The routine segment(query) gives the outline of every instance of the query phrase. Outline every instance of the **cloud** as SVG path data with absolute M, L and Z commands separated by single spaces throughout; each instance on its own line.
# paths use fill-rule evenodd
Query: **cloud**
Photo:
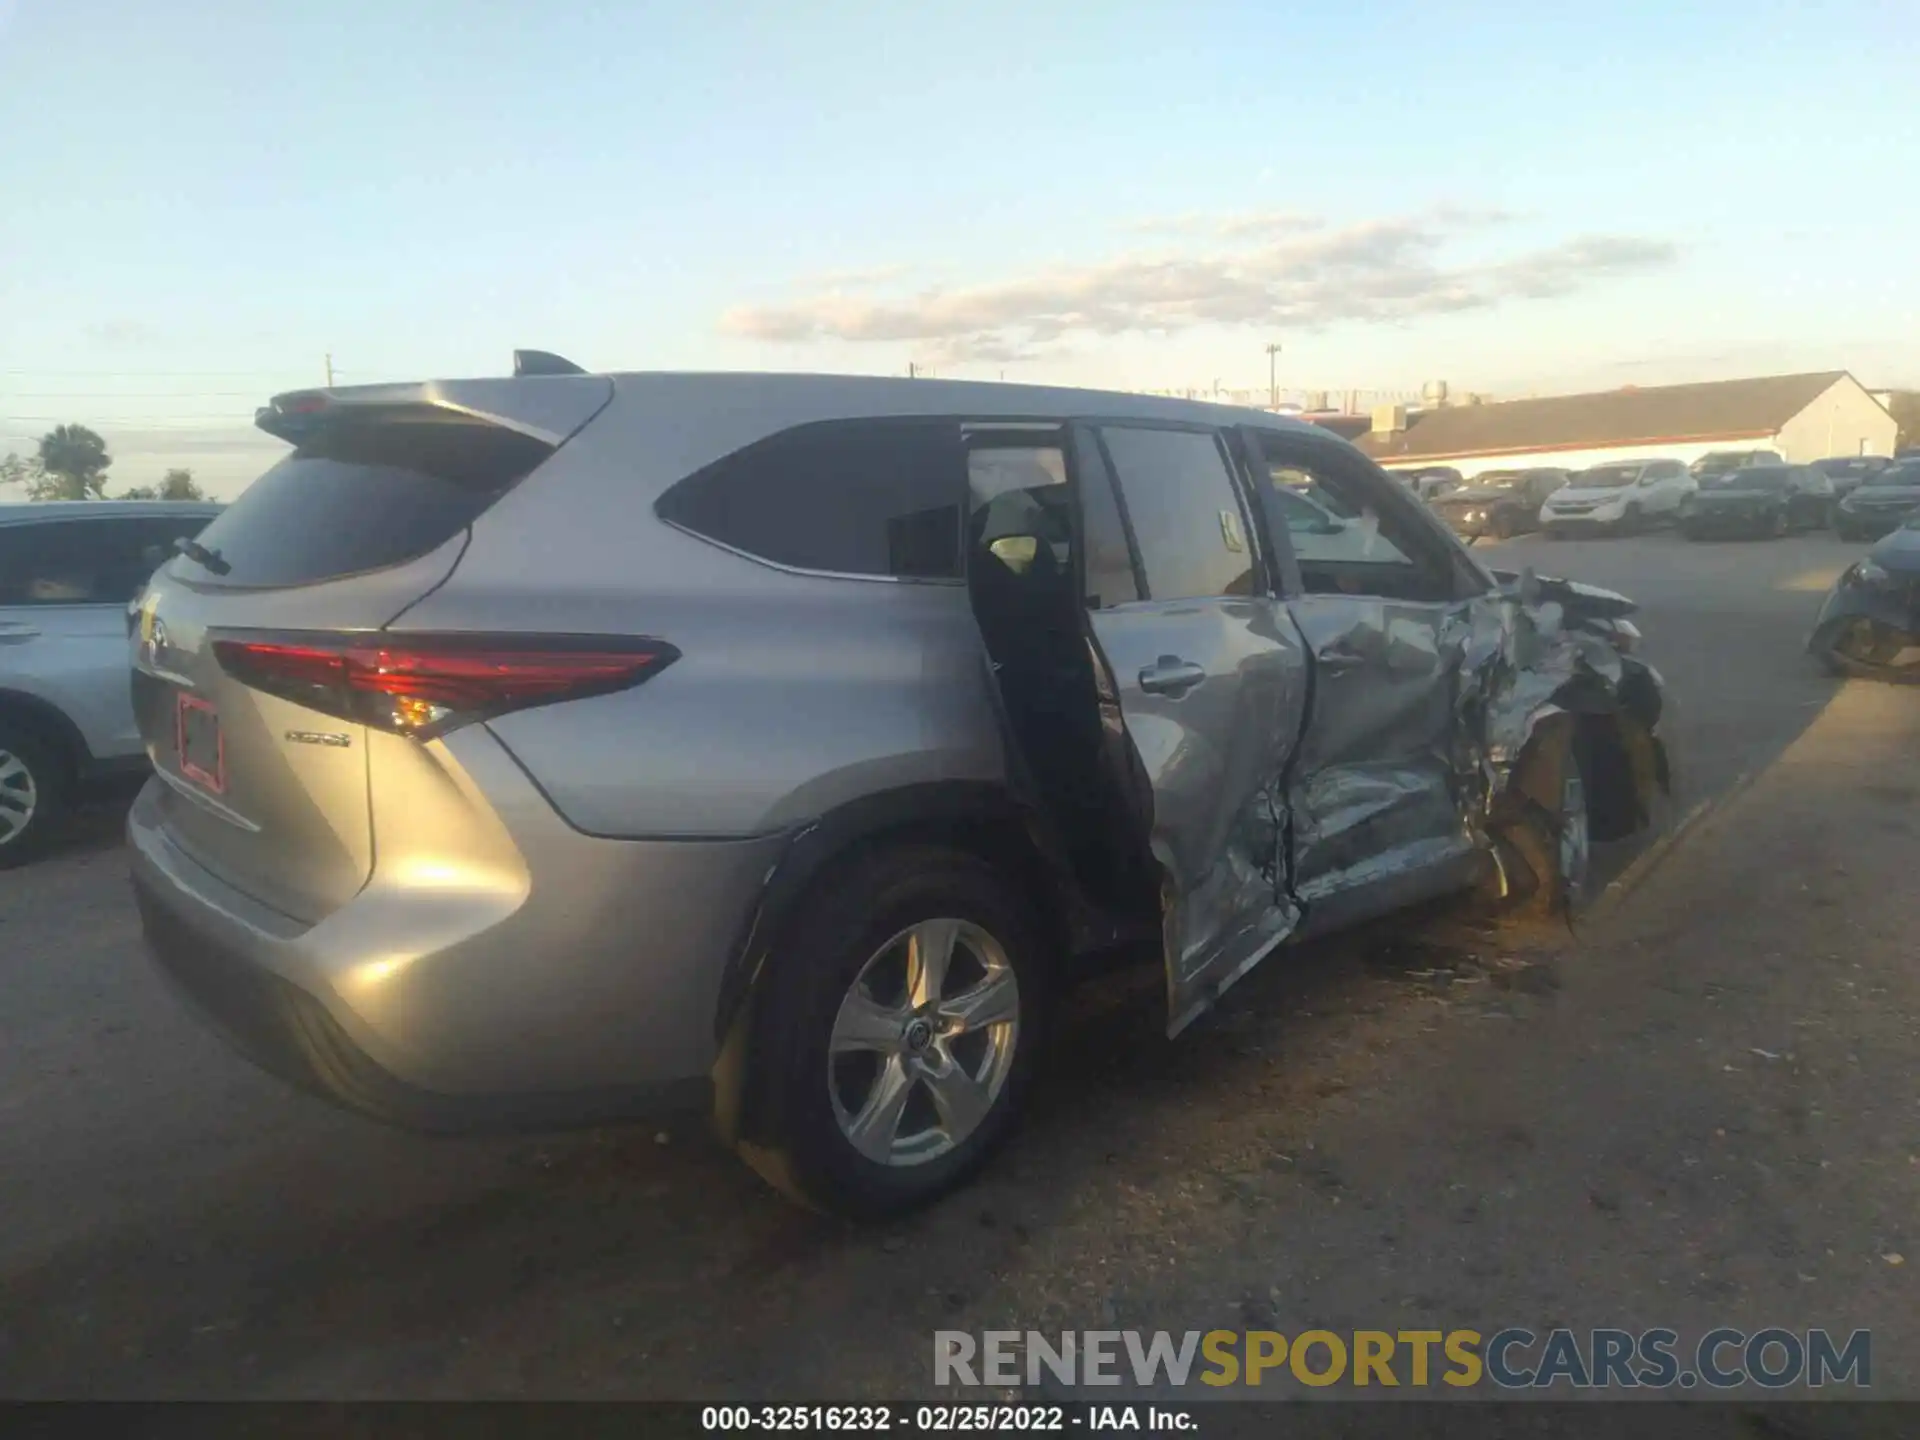
M 1490 261 L 1448 261 L 1447 248 L 1461 233 L 1494 227 L 1509 217 L 1498 211 L 1443 207 L 1425 212 L 1334 227 L 1314 217 L 1278 212 L 1218 216 L 1174 216 L 1144 222 L 1133 231 L 1190 238 L 1187 246 L 1125 254 L 1086 265 L 1053 267 L 982 284 L 887 290 L 883 282 L 816 289 L 787 303 L 737 306 L 720 317 L 724 334 L 780 343 L 909 343 L 947 361 L 1033 359 L 1071 336 L 1166 335 L 1211 325 L 1318 328 L 1345 323 L 1385 323 L 1557 296 L 1673 263 L 1678 252 L 1668 241 L 1625 235 L 1588 235 Z

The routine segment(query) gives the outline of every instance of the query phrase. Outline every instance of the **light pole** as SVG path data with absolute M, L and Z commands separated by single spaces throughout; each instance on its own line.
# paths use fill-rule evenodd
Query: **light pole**
M 1277 343 L 1267 343 L 1265 350 L 1269 358 L 1270 374 L 1270 409 L 1277 411 L 1278 407 L 1277 392 L 1277 356 L 1283 347 Z

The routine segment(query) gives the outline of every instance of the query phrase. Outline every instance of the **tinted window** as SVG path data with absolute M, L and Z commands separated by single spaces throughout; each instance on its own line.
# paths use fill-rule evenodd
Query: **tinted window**
M 1239 501 L 1225 455 L 1212 433 L 1112 427 L 1101 431 L 1126 507 L 1126 513 L 1140 551 L 1150 597 L 1159 600 L 1252 593 L 1252 558 Z
M 945 579 L 959 577 L 967 475 L 957 422 L 869 421 L 799 426 L 741 450 L 676 485 L 658 503 L 660 517 L 696 533 L 775 564 L 843 574 Z
M 1576 474 L 1569 483 L 1575 488 L 1588 489 L 1604 489 L 1625 488 L 1632 485 L 1638 479 L 1642 466 L 1596 466 Z
M 1642 471 L 1642 479 L 1648 480 L 1677 478 L 1686 474 L 1685 467 L 1676 461 L 1656 461 L 1645 466 Z
M 0 605 L 127 604 L 170 555 L 174 539 L 199 533 L 208 523 L 205 514 L 185 514 L 175 517 L 81 519 L 0 527 Z
M 1126 533 L 1106 465 L 1097 445 L 1076 443 L 1076 456 L 1080 459 L 1079 492 L 1085 560 L 1085 603 L 1091 608 L 1107 608 L 1141 598 Z
M 494 426 L 436 421 L 333 425 L 304 438 L 301 447 L 258 479 L 199 538 L 228 568 L 209 568 L 186 559 L 180 562 L 197 582 L 262 587 L 296 586 L 389 567 L 423 555 L 453 537 L 552 452 L 547 444 Z
M 1874 486 L 1909 487 L 1920 486 L 1920 464 L 1909 463 L 1889 468 L 1872 477 L 1869 483 Z
M 1795 473 L 1786 467 L 1765 466 L 1744 469 L 1701 480 L 1701 488 L 1707 490 L 1756 491 L 1772 492 L 1784 490 Z

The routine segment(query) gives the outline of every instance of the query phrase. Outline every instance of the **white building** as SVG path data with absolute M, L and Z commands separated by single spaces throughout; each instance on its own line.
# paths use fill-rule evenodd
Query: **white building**
M 1574 469 L 1629 458 L 1670 458 L 1690 462 L 1716 449 L 1773 449 L 1795 463 L 1836 456 L 1893 453 L 1898 427 L 1889 410 L 1845 371 L 1837 371 L 1457 406 L 1376 418 L 1373 430 L 1356 442 L 1388 470 L 1445 464 L 1469 477 L 1485 469 L 1543 467 Z

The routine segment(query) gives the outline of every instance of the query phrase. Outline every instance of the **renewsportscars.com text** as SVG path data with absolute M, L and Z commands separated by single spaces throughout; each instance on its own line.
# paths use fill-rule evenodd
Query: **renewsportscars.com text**
M 1785 1387 L 1871 1384 L 1871 1332 L 1855 1329 L 1840 1341 L 1825 1329 L 1713 1329 L 1686 1343 L 1673 1329 L 1552 1329 L 1542 1333 L 1514 1326 L 1485 1334 L 1477 1330 L 1211 1331 L 934 1332 L 934 1378 L 936 1386 L 1036 1386 L 1049 1381 L 1068 1386 L 1235 1386 L 1472 1387 L 1488 1385 L 1505 1390 Z

